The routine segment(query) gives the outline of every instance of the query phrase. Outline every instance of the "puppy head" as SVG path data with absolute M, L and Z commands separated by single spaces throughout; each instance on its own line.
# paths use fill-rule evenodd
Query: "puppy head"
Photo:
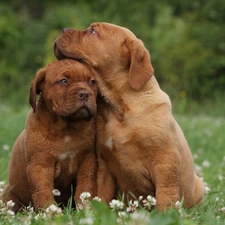
M 102 76 L 102 78 L 111 82 L 111 77 L 108 75 L 118 76 L 122 74 L 127 75 L 126 79 L 132 89 L 140 90 L 151 77 L 154 73 L 154 70 L 151 64 L 150 56 L 143 44 L 141 40 L 137 39 L 135 35 L 128 29 L 108 23 L 92 23 L 88 29 L 81 31 L 70 29 L 64 29 L 61 35 L 56 39 L 54 49 L 55 54 L 58 59 L 67 58 L 71 58 L 79 60 L 88 65 L 91 69 L 95 71 L 97 76 Z
M 36 109 L 36 95 L 40 95 L 40 103 L 45 105 L 49 111 L 54 113 L 58 116 L 63 118 L 72 120 L 79 119 L 84 119 L 88 120 L 95 116 L 96 112 L 96 107 L 97 85 L 92 73 L 86 66 L 74 60 L 66 59 L 54 62 L 44 68 L 39 70 L 36 75 L 31 86 L 29 100 L 30 103 L 35 113 Z

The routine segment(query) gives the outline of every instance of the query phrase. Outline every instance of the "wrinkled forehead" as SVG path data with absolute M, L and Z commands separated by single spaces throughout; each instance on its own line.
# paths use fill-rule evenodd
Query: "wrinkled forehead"
M 91 78 L 93 78 L 93 74 L 91 70 L 89 68 L 82 64 L 74 60 L 71 60 L 70 62 L 67 60 L 63 60 L 50 64 L 47 68 L 47 77 L 50 79 L 61 77 L 69 78 L 70 77 L 74 78 L 76 80 L 84 80 L 82 81 L 88 80 Z
M 102 29 L 110 33 L 120 33 L 127 36 L 136 38 L 136 36 L 128 29 L 124 27 L 109 23 L 103 22 L 95 22 L 91 24 L 90 27 L 99 27 L 99 29 Z

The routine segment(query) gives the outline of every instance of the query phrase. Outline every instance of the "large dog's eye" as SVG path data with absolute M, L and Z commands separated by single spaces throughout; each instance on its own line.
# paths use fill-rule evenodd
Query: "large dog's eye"
M 92 27 L 90 29 L 90 33 L 95 34 L 97 33 L 95 29 Z
M 58 82 L 62 85 L 67 85 L 68 83 L 67 79 L 64 78 L 62 79 Z
M 89 82 L 90 87 L 91 86 L 95 86 L 96 82 L 94 79 L 91 79 Z

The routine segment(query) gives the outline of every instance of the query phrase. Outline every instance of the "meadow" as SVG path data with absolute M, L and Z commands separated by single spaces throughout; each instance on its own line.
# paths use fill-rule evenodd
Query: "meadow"
M 130 207 L 125 207 L 122 201 L 116 201 L 112 202 L 111 207 L 106 206 L 105 204 L 96 200 L 87 203 L 87 208 L 78 211 L 73 210 L 68 206 L 63 212 L 52 209 L 43 214 L 36 214 L 30 209 L 23 213 L 13 215 L 10 209 L 10 203 L 7 207 L 0 204 L 0 224 L 55 224 L 65 224 L 70 225 L 75 224 L 112 225 L 117 224 L 140 225 L 148 224 L 151 225 L 176 225 L 181 224 L 185 225 L 200 224 L 208 225 L 225 224 L 225 135 L 225 118 L 217 116 L 208 116 L 200 114 L 196 115 L 187 115 L 175 114 L 176 119 L 180 125 L 188 141 L 192 151 L 195 162 L 196 173 L 203 178 L 207 188 L 207 192 L 203 204 L 188 210 L 182 207 L 182 201 L 180 204 L 179 210 L 171 209 L 164 213 L 158 212 L 153 209 L 150 212 L 151 204 L 149 199 L 145 200 L 150 204 L 143 208 L 139 206 L 139 201 L 144 201 L 140 199 L 135 202 L 131 202 Z M 28 107 L 22 107 L 19 109 L 14 109 L 8 106 L 0 105 L 0 188 L 2 188 L 7 181 L 7 174 L 8 164 L 13 144 L 18 135 L 23 129 Z

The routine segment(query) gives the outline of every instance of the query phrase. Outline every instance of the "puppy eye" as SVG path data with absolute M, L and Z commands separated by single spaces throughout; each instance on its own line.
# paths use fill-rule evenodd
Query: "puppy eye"
M 97 33 L 93 27 L 90 28 L 90 33 L 95 34 Z
M 95 86 L 96 82 L 94 79 L 91 79 L 89 82 L 90 87 L 91 86 Z
M 59 81 L 59 82 L 61 85 L 65 85 L 69 83 L 68 82 L 67 79 L 64 78 Z

